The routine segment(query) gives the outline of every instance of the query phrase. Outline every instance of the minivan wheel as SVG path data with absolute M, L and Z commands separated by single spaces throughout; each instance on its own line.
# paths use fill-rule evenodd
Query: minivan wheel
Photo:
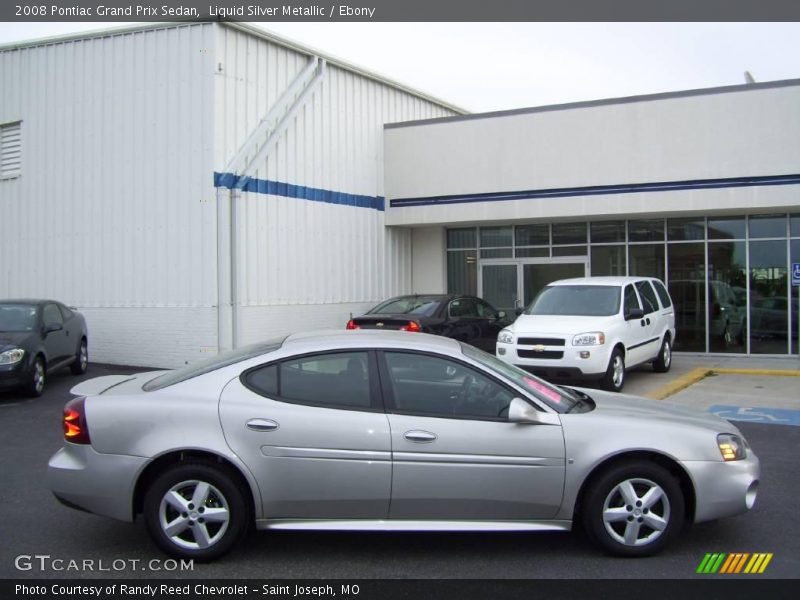
M 86 372 L 88 365 L 88 347 L 86 339 L 82 339 L 77 351 L 73 362 L 70 366 L 71 372 L 76 375 L 80 375 Z
M 24 385 L 22 390 L 25 396 L 32 397 L 37 397 L 41 396 L 44 390 L 46 381 L 46 369 L 44 361 L 42 357 L 38 356 L 35 360 L 28 377 L 28 382 Z
M 610 391 L 619 392 L 623 389 L 625 377 L 625 363 L 623 354 L 619 348 L 615 348 L 612 353 L 609 362 L 606 373 L 602 381 L 603 387 Z
M 211 463 L 194 462 L 179 464 L 170 468 L 153 481 L 145 495 L 143 511 L 148 532 L 157 545 L 168 554 L 177 558 L 193 559 L 201 562 L 213 560 L 228 552 L 246 531 L 248 522 L 247 507 L 242 490 L 225 470 Z
M 661 373 L 668 372 L 671 366 L 671 344 L 668 337 L 665 337 L 662 343 L 661 348 L 657 357 L 653 364 L 653 371 Z
M 662 550 L 681 529 L 684 517 L 684 499 L 677 480 L 667 471 L 658 465 L 639 462 L 621 464 L 608 470 L 589 488 L 584 505 L 584 518 L 587 533 L 594 542 L 608 552 L 617 556 L 632 557 L 650 556 Z

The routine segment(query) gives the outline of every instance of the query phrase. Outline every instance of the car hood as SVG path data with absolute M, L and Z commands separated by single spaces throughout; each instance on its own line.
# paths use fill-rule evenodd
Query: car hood
M 584 414 L 588 416 L 594 414 L 598 417 L 608 417 L 614 419 L 631 420 L 653 423 L 678 425 L 701 428 L 718 432 L 740 433 L 738 429 L 726 420 L 714 415 L 695 408 L 662 401 L 649 400 L 635 396 L 623 394 L 618 394 L 592 389 L 584 389 L 576 388 L 591 397 L 596 406 L 595 410 Z
M 34 335 L 34 332 L 0 332 L 0 352 L 2 352 L 17 347 L 21 346 L 27 342 L 30 337 Z
M 592 331 L 602 331 L 607 329 L 613 322 L 616 316 L 599 317 L 595 316 L 536 315 L 523 315 L 518 317 L 511 327 L 512 331 L 519 336 L 531 334 L 549 334 L 572 335 Z

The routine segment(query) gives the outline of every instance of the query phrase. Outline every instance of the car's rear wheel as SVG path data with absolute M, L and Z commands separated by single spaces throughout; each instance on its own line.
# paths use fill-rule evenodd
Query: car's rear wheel
M 606 373 L 602 381 L 603 387 L 610 391 L 619 392 L 623 389 L 625 377 L 625 362 L 623 353 L 619 348 L 615 348 L 610 358 Z
M 658 355 L 656 359 L 653 363 L 653 370 L 661 373 L 668 372 L 671 366 L 671 344 L 669 338 L 665 336 Z
M 44 390 L 46 381 L 46 368 L 44 360 L 41 356 L 37 356 L 28 376 L 28 381 L 23 387 L 22 392 L 29 397 L 37 397 L 41 396 Z
M 79 375 L 85 373 L 88 367 L 88 345 L 85 337 L 81 342 L 75 356 L 75 360 L 70 366 L 72 374 Z
M 228 471 L 212 463 L 193 462 L 179 464 L 170 468 L 153 481 L 146 493 L 144 501 L 144 516 L 149 533 L 158 546 L 168 554 L 175 557 L 206 561 L 215 559 L 226 553 L 246 531 L 248 523 L 248 513 L 244 493 Z
M 597 544 L 611 554 L 627 557 L 649 556 L 661 551 L 681 529 L 684 517 L 684 499 L 677 480 L 666 470 L 658 465 L 637 462 L 621 464 L 611 468 L 599 477 L 588 491 L 584 502 L 583 515 L 589 537 Z

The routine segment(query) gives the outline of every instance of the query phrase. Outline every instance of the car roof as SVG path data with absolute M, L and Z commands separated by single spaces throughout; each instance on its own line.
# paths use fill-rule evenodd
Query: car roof
M 289 335 L 284 341 L 282 347 L 287 349 L 291 347 L 292 351 L 304 351 L 306 346 L 311 351 L 332 348 L 354 348 L 377 347 L 408 348 L 445 352 L 460 351 L 460 343 L 452 339 L 423 333 L 392 330 L 340 330 L 327 330 L 300 332 Z
M 18 299 L 0 299 L 0 304 L 18 304 L 39 305 L 49 303 L 64 304 L 57 301 L 44 299 L 39 299 L 22 298 Z
M 613 285 L 620 286 L 644 280 L 658 280 L 658 278 L 642 276 L 596 276 L 592 277 L 574 278 L 560 280 L 549 283 L 550 286 L 565 285 L 591 285 L 606 286 Z

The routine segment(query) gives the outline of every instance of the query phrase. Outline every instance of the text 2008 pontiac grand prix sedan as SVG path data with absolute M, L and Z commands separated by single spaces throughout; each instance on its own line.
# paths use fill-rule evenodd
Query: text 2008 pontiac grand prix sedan
M 155 542 L 170 555 L 207 561 L 225 553 L 253 523 L 259 529 L 415 530 L 424 531 L 499 531 L 568 530 L 579 516 L 592 540 L 607 551 L 622 556 L 646 556 L 661 550 L 687 524 L 743 513 L 755 504 L 760 463 L 739 431 L 727 421 L 688 408 L 602 392 L 555 387 L 470 346 L 445 338 L 402 332 L 342 331 L 292 335 L 280 341 L 242 348 L 176 371 L 102 377 L 78 385 L 64 411 L 65 445 L 49 461 L 48 484 L 57 498 L 67 505 L 128 522 L 141 513 Z

